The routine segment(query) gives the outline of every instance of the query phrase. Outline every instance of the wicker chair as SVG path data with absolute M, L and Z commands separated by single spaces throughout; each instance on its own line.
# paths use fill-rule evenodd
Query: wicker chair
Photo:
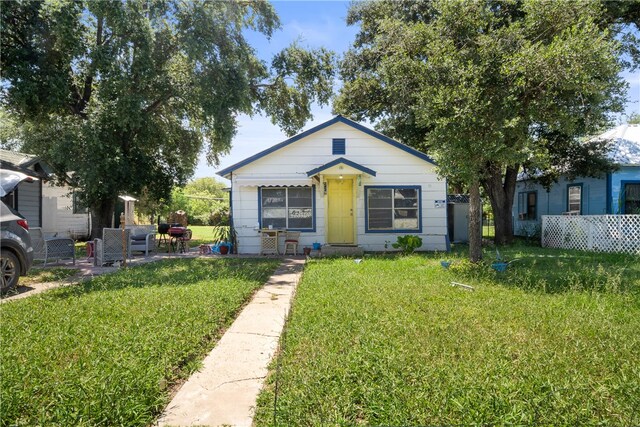
M 102 266 L 109 263 L 124 261 L 123 252 L 123 230 L 119 228 L 103 228 L 103 239 L 95 239 L 94 244 L 95 252 L 94 265 L 98 266 Z M 131 258 L 131 249 L 130 230 L 124 230 L 124 236 L 126 247 L 126 258 Z

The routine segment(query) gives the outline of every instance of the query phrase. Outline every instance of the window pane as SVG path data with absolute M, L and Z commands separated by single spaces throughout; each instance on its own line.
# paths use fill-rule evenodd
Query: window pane
M 288 188 L 288 207 L 312 207 L 312 192 L 311 188 Z
M 417 218 L 417 209 L 396 209 L 394 210 L 395 214 L 395 218 Z
M 394 229 L 418 229 L 418 209 L 395 209 L 394 212 L 395 216 L 394 221 Z
M 368 204 L 369 208 L 392 208 L 392 189 L 368 189 Z
M 640 184 L 625 184 L 625 188 L 624 195 L 625 199 L 624 208 L 624 214 L 640 214 Z
M 625 200 L 628 201 L 640 201 L 640 184 L 625 184 Z
M 391 229 L 393 224 L 392 211 L 391 209 L 369 209 L 369 229 Z
M 524 193 L 519 193 L 518 196 L 518 212 L 519 214 L 523 214 L 526 213 L 525 195 L 527 195 Z
M 284 218 L 263 218 L 262 223 L 262 227 L 267 229 L 270 225 L 274 228 L 286 228 L 286 219 Z
M 574 212 L 579 212 L 581 209 L 581 186 L 570 186 L 568 190 L 568 197 L 569 201 L 568 206 L 569 211 Z
M 282 208 L 264 208 L 263 211 L 263 215 L 262 213 L 263 218 L 286 218 L 286 209 Z
M 288 228 L 298 228 L 302 229 L 309 228 L 309 229 L 313 227 L 312 214 L 312 208 L 296 208 L 294 209 L 289 209 L 289 219 Z
M 394 191 L 395 207 L 417 207 L 418 204 L 417 191 L 416 189 L 395 189 Z
M 286 189 L 262 189 L 262 207 L 286 207 Z
M 533 192 L 527 194 L 527 219 L 529 220 L 533 220 L 537 219 L 536 211 L 537 197 L 537 193 Z
M 400 218 L 396 217 L 394 221 L 394 229 L 415 230 L 419 229 L 418 228 L 418 219 L 416 218 Z

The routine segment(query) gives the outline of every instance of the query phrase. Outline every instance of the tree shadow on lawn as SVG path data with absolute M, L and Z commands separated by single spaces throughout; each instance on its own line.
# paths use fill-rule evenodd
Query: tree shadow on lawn
M 121 269 L 113 273 L 98 276 L 74 286 L 57 289 L 49 293 L 53 298 L 62 299 L 88 294 L 95 292 L 114 291 L 132 288 L 167 287 L 179 287 L 190 286 L 203 281 L 219 281 L 233 279 L 233 280 L 248 281 L 264 280 L 278 267 L 268 260 L 255 259 L 219 258 L 214 259 L 192 258 L 190 259 L 180 259 L 164 260 Z

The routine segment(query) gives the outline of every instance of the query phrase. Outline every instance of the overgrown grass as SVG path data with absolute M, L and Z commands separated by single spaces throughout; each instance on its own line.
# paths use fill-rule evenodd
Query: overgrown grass
M 157 262 L 120 271 L 77 286 L 58 289 L 0 306 L 0 317 L 2 321 L 0 355 L 0 412 L 2 425 L 149 425 L 160 413 L 168 401 L 171 387 L 198 367 L 202 358 L 214 345 L 221 333 L 232 321 L 240 307 L 277 267 L 277 260 L 228 259 L 186 259 Z
M 260 395 L 257 416 L 257 425 L 456 425 L 487 424 L 510 425 L 640 425 L 640 294 L 640 264 L 637 257 L 591 254 L 516 246 L 502 251 L 502 256 L 522 258 L 505 273 L 495 273 L 487 264 L 475 267 L 463 261 L 463 253 L 398 257 L 367 257 L 359 264 L 349 259 L 312 260 L 307 265 L 281 345 L 279 365 L 273 362 L 267 388 Z M 452 280 L 474 286 L 475 292 L 449 285 Z M 446 271 L 439 265 L 442 259 L 453 259 L 452 267 Z M 276 381 L 278 385 L 278 400 L 274 402 Z M 496 258 L 489 250 L 485 256 Z

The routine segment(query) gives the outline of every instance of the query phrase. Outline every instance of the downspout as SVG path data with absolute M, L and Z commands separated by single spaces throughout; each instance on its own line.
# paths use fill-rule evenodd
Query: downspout
M 451 252 L 451 244 L 449 234 L 449 226 L 448 203 L 448 180 L 449 179 L 445 178 L 445 208 L 446 212 L 445 213 L 445 244 L 446 252 Z M 365 210 L 366 208 L 366 199 L 365 201 Z M 482 219 L 481 221 L 481 228 L 482 226 Z
M 612 209 L 612 175 L 609 171 L 606 176 L 606 214 L 613 214 Z
M 42 212 L 43 192 L 43 181 L 41 178 L 39 181 L 39 227 L 43 227 L 42 220 Z
M 236 234 L 232 231 L 234 230 L 233 213 L 233 172 L 230 172 L 230 178 L 231 184 L 229 194 L 229 221 L 230 229 L 233 237 Z M 231 243 L 233 243 L 232 253 L 238 254 L 237 253 L 237 240 Z M 234 239 L 232 238 L 232 240 L 236 240 Z

